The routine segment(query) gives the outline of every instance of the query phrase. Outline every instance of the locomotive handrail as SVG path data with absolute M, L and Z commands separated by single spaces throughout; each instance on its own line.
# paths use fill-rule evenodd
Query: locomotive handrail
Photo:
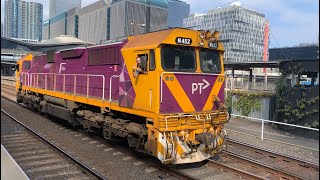
M 162 93 L 163 95 L 163 75 L 166 74 L 186 74 L 201 75 L 215 75 L 227 77 L 226 76 L 225 74 L 220 74 L 204 73 L 198 73 L 182 72 L 162 72 L 160 76 L 160 82 L 161 80 L 160 87 L 160 105 L 162 102 L 163 98 Z
M 211 120 L 211 116 L 212 118 L 213 116 L 219 114 L 214 112 L 208 112 L 210 113 L 206 113 L 190 114 L 184 114 L 170 115 L 165 117 L 166 130 L 168 130 L 168 125 L 167 123 L 168 119 L 173 118 L 189 117 L 196 117 L 194 118 L 198 121 L 204 121 Z M 202 119 L 201 120 L 200 115 L 205 115 L 207 119 Z M 220 112 L 221 115 L 221 113 L 223 114 L 224 112 Z M 209 118 L 210 116 L 210 119 Z
M 79 76 L 86 76 L 87 78 L 87 98 L 89 95 L 89 88 L 90 82 L 89 84 L 90 77 L 102 77 L 103 82 L 102 85 L 102 99 L 104 102 L 105 98 L 105 77 L 104 75 L 86 74 L 68 74 L 50 73 L 31 73 L 31 80 L 32 78 L 33 76 L 37 78 L 37 80 L 33 85 L 32 81 L 31 82 L 29 86 L 34 85 L 37 88 L 39 88 L 38 79 L 38 75 L 45 75 L 45 89 L 47 89 L 47 81 L 46 79 L 47 75 L 54 75 L 54 91 L 56 91 L 56 76 L 58 75 L 62 75 L 63 77 L 63 93 L 65 93 L 65 77 L 68 76 L 74 76 L 74 95 L 76 95 L 76 77 Z
M 109 82 L 110 80 L 109 87 L 109 103 L 111 103 L 112 99 L 111 95 L 112 97 L 112 79 L 115 78 L 119 78 L 119 75 L 113 75 L 111 76 Z
M 21 72 L 21 74 L 22 74 L 24 79 L 24 83 L 28 86 L 30 86 L 30 74 L 26 72 Z M 26 78 L 26 77 L 28 77 L 28 84 Z M 28 76 L 25 76 L 26 75 Z

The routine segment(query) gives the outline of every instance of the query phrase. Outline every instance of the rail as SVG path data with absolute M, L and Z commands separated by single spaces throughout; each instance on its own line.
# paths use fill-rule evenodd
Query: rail
M 15 83 L 16 81 L 14 76 L 1 76 L 1 84 L 8 86 L 10 86 L 15 87 Z
M 317 170 L 319 170 L 319 164 L 314 163 L 309 161 L 307 161 L 291 156 L 285 154 L 279 153 L 270 149 L 268 149 L 250 144 L 236 140 L 228 138 L 227 139 L 227 143 L 225 151 L 229 152 L 228 149 L 228 145 L 233 144 L 234 144 L 241 147 L 247 147 L 245 148 L 255 149 L 253 150 L 257 153 L 263 154 L 261 153 L 270 154 L 268 155 L 273 156 L 275 155 L 279 157 L 281 157 L 281 159 L 287 159 L 287 161 L 293 161 L 302 166 L 311 167 Z
M 85 164 L 81 162 L 67 152 L 62 149 L 54 144 L 54 143 L 44 137 L 38 133 L 34 130 L 29 127 L 21 122 L 17 119 L 2 109 L 1 110 L 1 111 L 13 120 L 25 128 L 30 132 L 48 144 L 52 147 L 57 150 L 70 159 L 76 163 L 80 166 L 85 170 L 92 174 L 94 176 L 99 179 L 107 179 L 101 175 Z

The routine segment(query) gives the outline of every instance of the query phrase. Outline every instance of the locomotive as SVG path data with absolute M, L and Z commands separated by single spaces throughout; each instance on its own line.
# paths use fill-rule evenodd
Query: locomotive
M 224 105 L 224 66 L 222 56 L 224 52 L 223 46 L 219 40 L 219 32 L 201 31 L 179 28 L 174 28 L 132 36 L 105 43 L 105 44 L 51 51 L 41 54 L 29 54 L 17 61 L 16 80 L 17 102 L 22 103 L 33 109 L 65 120 L 74 126 L 80 127 L 90 132 L 100 133 L 103 137 L 109 140 L 122 140 L 135 150 L 149 154 L 157 158 L 164 164 L 179 164 L 199 162 L 207 159 L 219 153 L 225 141 L 227 134 L 224 128 L 230 117 Z

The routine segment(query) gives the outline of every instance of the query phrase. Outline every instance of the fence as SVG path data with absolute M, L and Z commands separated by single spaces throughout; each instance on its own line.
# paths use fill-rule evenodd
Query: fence
M 318 133 L 319 133 L 319 129 L 308 127 L 302 126 L 291 124 L 279 122 L 268 120 L 257 118 L 243 116 L 239 115 L 231 114 L 231 116 L 236 117 L 244 118 L 246 119 L 250 119 L 256 121 L 261 121 L 261 134 L 260 138 L 262 142 L 264 139 L 264 130 L 265 132 L 264 127 L 265 123 L 268 123 L 282 125 L 292 127 L 308 130 L 317 132 Z
M 257 77 L 253 78 L 253 81 L 249 81 L 249 77 L 245 77 L 237 77 L 232 79 L 231 77 L 226 78 L 226 89 L 237 89 L 246 90 L 265 91 L 269 91 L 274 92 L 276 87 L 276 82 L 274 78 L 273 79 L 269 78 L 267 83 L 264 82 L 264 78 L 262 77 Z

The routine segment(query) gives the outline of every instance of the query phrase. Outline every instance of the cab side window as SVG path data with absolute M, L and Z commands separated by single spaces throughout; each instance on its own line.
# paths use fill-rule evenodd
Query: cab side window
M 140 57 L 141 61 L 140 65 L 137 65 L 141 67 L 140 68 L 144 71 L 148 71 L 147 67 L 148 59 L 148 54 L 139 54 L 138 56 Z
M 155 60 L 155 55 L 154 50 L 150 50 L 150 58 L 149 67 L 149 71 L 154 71 L 156 67 Z
M 25 61 L 23 62 L 24 66 L 24 69 L 29 70 L 30 68 L 30 61 Z

